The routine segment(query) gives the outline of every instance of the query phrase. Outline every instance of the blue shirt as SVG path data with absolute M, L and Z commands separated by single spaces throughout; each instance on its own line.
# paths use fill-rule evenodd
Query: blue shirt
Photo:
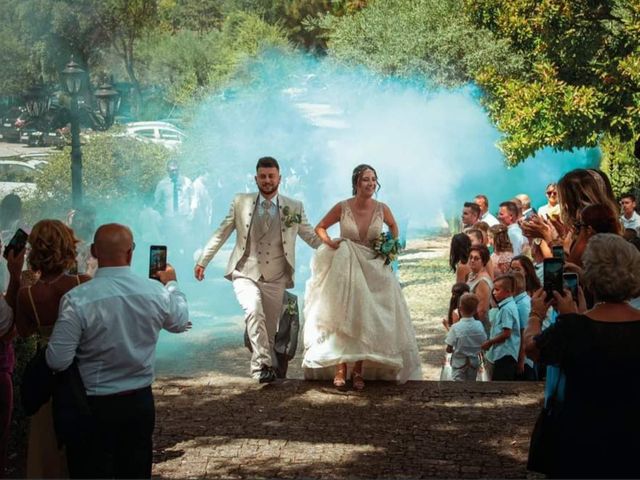
M 46 360 L 51 369 L 58 371 L 66 369 L 76 356 L 81 377 L 88 395 L 108 395 L 149 386 L 153 381 L 156 343 L 161 329 L 177 333 L 187 329 L 189 318 L 186 298 L 174 281 L 164 286 L 158 281 L 133 275 L 129 267 L 98 268 L 93 280 L 82 284 L 67 292 L 61 299 L 58 319 L 55 324 L 46 352 Z
M 451 360 L 451 366 L 454 368 L 460 368 L 466 364 L 467 357 L 477 359 L 481 350 L 481 346 L 487 339 L 483 324 L 479 321 L 472 317 L 462 317 L 459 321 L 453 324 L 446 337 L 445 343 L 454 348 Z
M 519 323 L 521 331 L 527 328 L 529 315 L 531 310 L 531 299 L 527 293 L 528 292 L 523 292 L 513 297 L 516 304 L 519 316 Z M 534 364 L 532 360 L 525 356 L 525 364 L 532 368 L 533 368 Z
M 504 329 L 510 329 L 511 335 L 508 339 L 501 343 L 492 345 L 487 354 L 487 358 L 493 363 L 506 356 L 511 356 L 516 360 L 518 359 L 520 346 L 520 326 L 518 310 L 514 298 L 510 296 L 501 301 L 498 305 L 498 311 L 491 325 L 490 340 L 502 334 Z

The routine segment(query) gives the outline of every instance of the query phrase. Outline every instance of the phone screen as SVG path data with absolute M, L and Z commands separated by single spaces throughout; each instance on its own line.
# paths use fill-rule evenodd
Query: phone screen
M 570 290 L 573 298 L 577 303 L 578 293 L 578 275 L 575 273 L 563 273 L 563 281 L 564 287 Z
M 562 245 L 556 245 L 552 247 L 553 258 L 558 258 L 564 260 L 564 249 Z
M 166 270 L 167 264 L 167 247 L 163 245 L 152 245 L 150 248 L 149 275 L 150 278 L 156 278 L 155 274 L 159 271 L 163 271 Z
M 19 252 L 25 247 L 28 239 L 28 234 L 23 230 L 19 228 L 11 239 L 7 246 L 5 247 L 3 255 L 6 260 L 10 251 Z
M 556 258 L 546 258 L 544 262 L 543 270 L 544 288 L 547 294 L 547 301 L 553 298 L 553 291 L 562 292 L 563 286 L 563 260 Z

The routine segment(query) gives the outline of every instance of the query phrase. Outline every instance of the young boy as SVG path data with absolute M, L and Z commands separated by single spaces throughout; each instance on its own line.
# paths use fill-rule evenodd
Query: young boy
M 515 381 L 520 348 L 520 326 L 518 310 L 513 295 L 515 285 L 513 277 L 507 274 L 498 277 L 494 280 L 493 297 L 498 306 L 498 312 L 491 324 L 490 339 L 482 344 L 482 350 L 488 351 L 487 358 L 492 365 L 492 381 Z
M 460 320 L 453 324 L 447 335 L 445 340 L 447 353 L 452 353 L 451 361 L 452 373 L 452 380 L 457 381 L 475 381 L 479 365 L 479 354 L 481 349 L 481 345 L 488 339 L 482 323 L 474 318 L 479 301 L 477 295 L 470 293 L 466 293 L 461 296 L 459 303 Z

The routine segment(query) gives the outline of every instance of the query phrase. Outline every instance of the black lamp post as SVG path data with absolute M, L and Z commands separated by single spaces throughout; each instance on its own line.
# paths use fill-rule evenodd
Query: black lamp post
M 104 124 L 103 128 L 106 130 L 113 125 L 114 119 L 119 106 L 119 93 L 115 90 L 110 82 L 105 80 L 105 81 L 94 94 L 97 100 L 99 110 L 104 120 Z
M 71 97 L 70 105 L 71 121 L 71 169 L 72 205 L 74 209 L 80 207 L 82 200 L 82 156 L 80 142 L 80 134 L 77 97 L 82 85 L 84 74 L 84 70 L 74 61 L 72 56 L 66 67 L 62 72 L 64 77 L 65 85 L 67 91 Z

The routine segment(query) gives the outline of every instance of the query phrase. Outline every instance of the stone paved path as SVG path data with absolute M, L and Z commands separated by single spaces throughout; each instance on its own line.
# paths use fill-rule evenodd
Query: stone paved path
M 479 383 L 468 385 L 432 381 L 412 382 L 402 386 L 386 383 L 370 383 L 364 392 L 337 392 L 327 383 L 288 380 L 265 386 L 236 377 L 218 375 L 188 379 L 165 379 L 157 382 L 155 390 L 157 409 L 154 464 L 154 478 L 463 478 L 489 477 L 512 478 L 528 476 L 525 466 L 529 435 L 540 406 L 543 386 L 537 383 Z

